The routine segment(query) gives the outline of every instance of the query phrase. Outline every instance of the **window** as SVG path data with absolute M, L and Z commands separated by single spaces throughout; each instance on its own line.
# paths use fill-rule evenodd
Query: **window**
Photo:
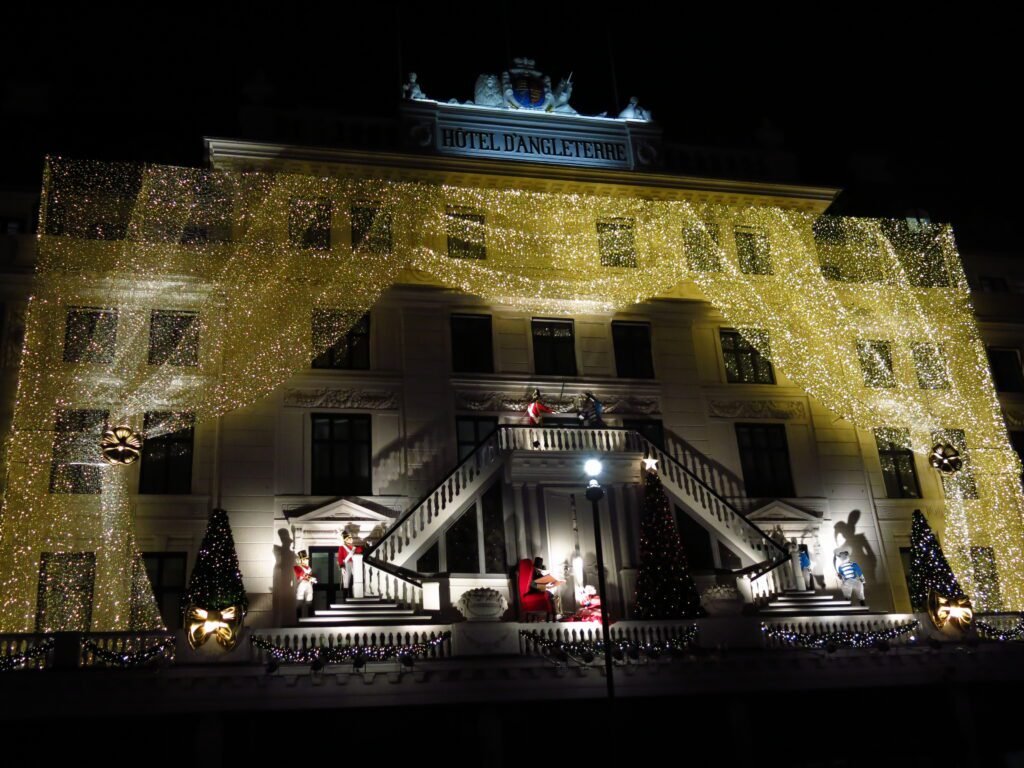
M 683 243 L 689 267 L 693 270 L 704 272 L 722 272 L 722 256 L 719 241 L 718 228 L 716 224 L 708 224 L 703 226 L 699 225 L 688 227 L 683 230 Z
M 459 463 L 472 453 L 476 448 L 480 444 L 496 430 L 498 421 L 496 417 L 482 417 L 460 416 L 456 418 L 456 428 L 458 459 Z
M 1002 277 L 989 275 L 979 274 L 977 284 L 979 290 L 983 292 L 992 293 L 1010 293 L 1010 288 L 1006 279 Z
M 534 353 L 535 373 L 543 375 L 553 375 L 576 376 L 576 367 L 574 333 L 574 324 L 572 320 L 534 319 L 532 323 L 532 330 Z
M 614 321 L 612 325 L 612 331 L 617 373 L 620 378 L 638 378 L 647 379 L 654 378 L 651 345 L 651 332 L 650 325 L 646 323 L 626 322 Z
M 882 257 L 884 251 L 880 249 L 873 233 L 857 220 L 823 216 L 818 219 L 812 227 L 822 273 L 827 279 L 850 282 L 878 282 L 883 278 L 884 272 Z
M 101 492 L 101 460 L 99 446 L 107 418 L 107 412 L 102 410 L 64 410 L 58 412 L 56 420 L 49 489 L 50 493 L 87 494 L 97 494 Z
M 139 494 L 191 494 L 194 431 L 192 414 L 176 414 L 169 412 L 146 412 L 144 419 L 144 431 L 146 435 L 142 450 L 139 489 Z M 186 425 L 176 431 L 150 436 L 151 431 L 160 431 L 161 425 L 172 420 L 177 424 L 182 423 Z
M 749 331 L 744 335 L 736 331 L 720 330 L 720 338 L 727 381 L 731 383 L 749 383 L 774 384 L 774 373 L 770 362 L 748 341 L 747 336 L 759 334 L 767 342 L 766 334 L 759 331 Z
M 289 216 L 289 241 L 293 246 L 315 250 L 329 250 L 331 245 L 331 221 L 333 208 L 331 199 L 317 198 L 312 199 L 300 198 L 292 198 Z
M 926 222 L 915 221 L 913 227 L 905 220 L 890 220 L 881 222 L 881 229 L 890 242 L 911 285 L 917 287 L 946 287 L 949 283 L 942 244 L 943 230 Z
M 742 470 L 747 496 L 754 498 L 762 498 L 766 497 L 783 498 L 795 496 L 790 468 L 787 442 L 784 425 L 766 424 L 745 424 L 737 423 L 735 427 L 737 435 Z
M 384 254 L 392 253 L 392 217 L 390 213 L 383 212 L 379 206 L 371 203 L 362 203 L 351 206 L 351 217 L 352 249 Z
M 149 364 L 158 365 L 197 366 L 199 358 L 199 330 L 198 315 L 193 312 L 180 312 L 155 310 L 151 313 L 149 347 Z
M 664 449 L 665 445 L 664 429 L 662 421 L 657 419 L 632 419 L 624 418 L 622 422 L 623 428 L 633 430 L 637 432 L 658 447 Z
M 186 586 L 186 552 L 145 552 L 142 556 L 146 571 L 163 620 L 168 629 L 173 631 L 182 628 L 182 619 L 181 598 Z
M 492 330 L 491 317 L 487 315 L 452 315 L 451 320 L 452 368 L 453 372 L 478 373 L 494 373 L 493 361 Z
M 913 454 L 908 429 L 890 429 L 878 428 L 874 432 L 884 480 L 887 498 L 920 498 L 920 493 Z
M 313 360 L 312 367 L 326 369 L 366 370 L 370 369 L 370 313 L 365 314 L 346 332 L 342 333 L 342 329 L 347 328 L 352 314 L 333 310 L 313 310 L 313 344 L 315 349 L 322 348 L 329 339 L 336 340 Z
M 480 549 L 478 533 L 478 515 L 475 507 L 468 510 L 451 525 L 445 533 L 445 546 L 447 562 L 446 571 L 450 573 L 480 573 Z
M 94 552 L 42 552 L 40 562 L 36 624 L 36 633 L 47 633 L 57 631 L 69 631 L 88 632 L 91 627 L 91 619 L 96 571 L 96 560 Z
M 614 218 L 597 222 L 597 231 L 601 265 L 607 267 L 620 267 L 637 268 L 637 263 L 634 235 L 634 223 L 632 219 L 626 218 Z
M 1024 431 L 1009 431 L 1009 437 L 1012 448 L 1016 452 L 1022 463 L 1024 466 Z
M 987 351 L 994 382 L 997 390 L 1001 392 L 1024 392 L 1024 374 L 1022 370 L 1020 354 L 1019 350 L 1015 349 L 988 347 Z
M 863 375 L 865 386 L 871 388 L 887 388 L 894 387 L 896 383 L 893 367 L 890 343 L 886 341 L 868 340 L 857 340 L 857 349 Z
M 937 345 L 928 343 L 917 343 L 912 345 L 911 350 L 919 387 L 926 389 L 943 389 L 949 387 L 945 358 L 941 348 Z
M 975 610 L 990 612 L 1000 611 L 1003 609 L 997 568 L 993 548 L 984 546 L 971 546 L 970 551 L 970 556 L 972 567 L 974 589 L 972 595 L 975 605 Z
M 416 567 L 420 573 L 489 573 L 507 575 L 509 566 L 507 560 L 505 526 L 502 493 L 503 483 L 497 482 L 491 485 L 474 506 L 466 510 L 418 560 Z
M 312 493 L 316 495 L 354 495 L 371 493 L 371 417 L 364 415 L 332 414 L 313 414 L 312 419 Z
M 486 258 L 485 218 L 482 214 L 471 209 L 463 208 L 447 208 L 447 234 L 448 256 L 452 258 L 482 260 Z
M 114 309 L 80 308 L 70 308 L 67 313 L 64 352 L 64 362 L 109 363 L 113 361 L 116 348 L 116 335 L 118 320 L 118 311 Z
M 738 259 L 741 272 L 748 274 L 772 275 L 772 268 L 770 258 L 769 243 L 767 235 L 760 229 L 748 226 L 737 226 L 734 231 Z
M 676 525 L 686 553 L 687 564 L 691 572 L 698 571 L 713 571 L 716 567 L 714 560 L 713 546 L 710 535 L 706 529 L 679 506 L 675 504 L 674 508 Z
M 963 463 L 962 470 L 952 475 L 941 474 L 941 479 L 944 492 L 947 497 L 970 499 L 978 499 L 978 491 L 970 461 L 964 431 L 959 429 L 943 429 L 932 433 L 932 445 L 949 443 L 959 451 Z

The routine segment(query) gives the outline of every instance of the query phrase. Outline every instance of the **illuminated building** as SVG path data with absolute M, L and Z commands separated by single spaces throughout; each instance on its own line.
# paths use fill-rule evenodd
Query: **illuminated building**
M 782 541 L 807 545 L 819 594 L 837 592 L 833 553 L 848 548 L 865 573 L 870 611 L 907 614 L 906 558 L 912 510 L 924 510 L 980 610 L 1022 608 L 1020 464 L 1010 446 L 950 231 L 928 222 L 824 218 L 836 190 L 673 175 L 657 127 L 638 113 L 621 119 L 410 100 L 403 110 L 400 147 L 377 152 L 208 139 L 209 171 L 53 160 L 45 183 L 39 261 L 14 421 L 3 533 L 5 631 L 145 629 L 145 584 L 129 565 L 143 551 L 163 617 L 172 625 L 212 507 L 228 510 L 249 599 L 248 627 L 274 628 L 294 625 L 294 553 L 312 553 L 318 610 L 338 601 L 339 575 L 330 565 L 345 528 L 367 549 L 355 588 L 402 603 L 397 626 L 448 625 L 467 590 L 492 588 L 514 604 L 508 571 L 538 554 L 572 585 L 574 557 L 585 561 L 580 588 L 595 581 L 590 521 L 573 510 L 583 503 L 583 460 L 599 453 L 606 467 L 602 528 L 613 616 L 630 617 L 638 566 L 640 457 L 656 454 L 701 588 L 732 580 L 748 603 L 763 608 L 797 580 Z M 92 451 L 102 425 L 125 423 L 145 437 L 142 460 L 128 467 L 103 467 Z M 998 375 L 1024 390 L 1009 328 L 993 353 Z M 967 468 L 944 480 L 926 462 L 934 444 L 957 448 Z M 605 429 L 579 425 L 574 404 L 589 391 L 604 404 Z M 535 388 L 555 412 L 538 428 L 527 427 L 526 408 Z M 7 333 L 16 335 L 21 281 L 11 289 Z M 302 626 L 345 623 L 325 611 Z

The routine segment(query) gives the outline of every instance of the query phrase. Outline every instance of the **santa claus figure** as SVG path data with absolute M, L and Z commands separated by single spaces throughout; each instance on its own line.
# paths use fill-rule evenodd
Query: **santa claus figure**
M 313 586 L 318 580 L 313 576 L 309 561 L 308 553 L 303 550 L 297 553 L 298 563 L 292 567 L 296 581 L 296 598 L 297 604 L 296 613 L 297 619 L 301 617 L 304 611 L 308 615 L 313 599 Z

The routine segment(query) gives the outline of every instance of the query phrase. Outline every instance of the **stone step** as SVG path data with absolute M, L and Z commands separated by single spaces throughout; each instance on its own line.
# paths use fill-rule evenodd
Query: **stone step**
M 827 595 L 822 595 L 799 598 L 795 597 L 774 596 L 769 599 L 773 603 L 799 605 L 803 605 L 825 603 L 838 599 L 835 595 Z
M 364 611 L 385 610 L 400 609 L 399 604 L 394 602 L 386 603 L 381 602 L 371 603 L 355 603 L 345 602 L 347 603 L 330 604 L 329 610 L 345 610 Z
M 760 609 L 757 613 L 765 615 L 808 616 L 812 616 L 839 614 L 857 614 L 872 613 L 868 606 L 854 606 L 847 603 L 835 605 L 798 607 L 776 607 L 770 606 Z
M 305 626 L 309 625 L 324 626 L 360 626 L 395 625 L 425 623 L 429 623 L 434 619 L 429 615 L 411 615 L 409 616 L 388 616 L 384 617 L 368 616 L 324 616 L 304 617 L 299 620 L 300 625 Z
M 393 608 L 391 609 L 363 610 L 331 609 L 318 609 L 313 612 L 317 616 L 363 616 L 369 619 L 375 618 L 381 616 L 400 616 L 415 615 L 415 609 L 401 609 Z

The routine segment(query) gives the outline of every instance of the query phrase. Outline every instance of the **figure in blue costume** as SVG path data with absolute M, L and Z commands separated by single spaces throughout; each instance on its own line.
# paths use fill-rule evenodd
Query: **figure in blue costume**
M 798 549 L 800 570 L 804 580 L 805 589 L 814 590 L 815 586 L 814 579 L 811 568 L 811 561 L 809 555 L 809 550 L 807 544 L 799 544 Z
M 851 599 L 855 596 L 862 606 L 866 605 L 864 589 L 865 579 L 859 564 L 850 560 L 850 552 L 844 549 L 836 552 L 835 563 L 836 572 L 841 580 L 841 588 L 844 598 Z

